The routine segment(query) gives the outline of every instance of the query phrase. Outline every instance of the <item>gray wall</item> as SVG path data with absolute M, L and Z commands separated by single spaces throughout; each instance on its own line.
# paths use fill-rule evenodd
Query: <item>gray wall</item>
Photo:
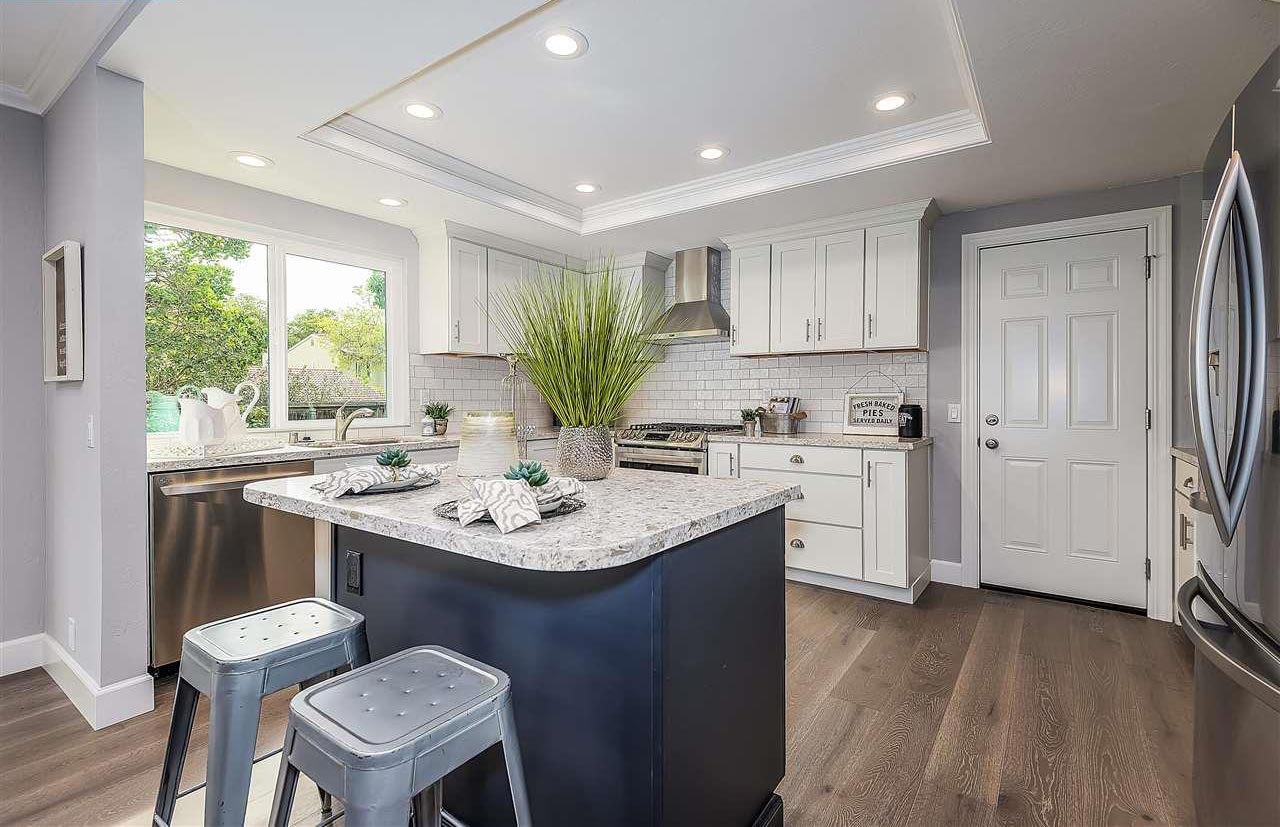
M 44 556 L 44 419 L 41 341 L 41 256 L 44 251 L 43 208 L 43 122 L 39 116 L 0 105 L 0 355 L 0 492 L 0 643 L 43 632 Z
M 85 381 L 46 386 L 46 592 L 45 629 L 100 686 L 144 674 L 147 662 L 147 572 L 144 408 L 143 295 L 143 120 L 141 84 L 89 64 L 45 116 L 45 248 L 69 239 L 82 243 L 84 259 Z M 68 617 L 78 624 L 74 650 L 68 637 Z M 87 446 L 88 418 L 94 419 L 95 447 Z
M 1068 195 L 942 216 L 933 229 L 930 295 L 930 341 L 928 395 L 930 431 L 935 440 L 933 459 L 933 559 L 957 562 L 961 560 L 960 537 L 961 492 L 960 423 L 946 423 L 946 404 L 961 401 L 961 239 L 964 234 L 1168 205 L 1173 207 L 1173 259 L 1174 291 L 1173 334 L 1174 443 L 1187 445 L 1193 437 L 1189 418 L 1185 331 L 1187 327 L 1193 277 L 1201 231 L 1201 177 L 1198 172 L 1164 180 L 1098 192 Z

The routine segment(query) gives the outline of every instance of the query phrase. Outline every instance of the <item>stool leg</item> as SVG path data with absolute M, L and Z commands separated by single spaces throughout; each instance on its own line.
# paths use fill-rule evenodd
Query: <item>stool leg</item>
M 171 723 L 154 814 L 167 824 L 172 820 L 181 778 L 192 730 L 199 693 L 189 682 L 179 678 L 176 686 L 171 718 Z
M 287 827 L 295 795 L 299 772 L 289 759 L 294 733 L 291 728 L 286 731 L 284 742 L 284 748 L 281 754 L 280 768 L 269 823 L 270 827 Z
M 319 794 L 322 818 L 332 815 L 332 798 L 330 794 L 324 790 L 317 787 Z M 327 680 L 337 674 L 337 670 L 329 670 L 313 678 L 306 680 L 299 684 L 299 689 L 303 690 Z
M 512 704 L 509 697 L 499 712 L 503 752 L 507 769 L 517 827 L 531 827 L 532 822 L 519 747 Z
M 245 817 L 258 729 L 261 701 L 259 684 L 233 678 L 229 680 L 215 681 L 212 688 L 205 811 L 205 827 L 243 827 Z
M 344 821 L 345 827 L 398 827 L 398 825 L 408 825 L 411 809 L 409 801 L 397 802 L 393 804 L 382 802 L 377 803 L 344 801 L 345 811 Z
M 414 797 L 412 804 L 413 823 L 414 827 L 441 827 L 442 793 L 443 786 L 442 781 L 436 781 L 435 783 L 425 788 Z

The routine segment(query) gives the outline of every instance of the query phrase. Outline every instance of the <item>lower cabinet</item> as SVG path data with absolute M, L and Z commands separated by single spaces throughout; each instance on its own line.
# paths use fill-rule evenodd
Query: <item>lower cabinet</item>
M 713 477 L 726 478 L 737 478 L 739 474 L 739 445 L 735 443 L 708 443 L 708 475 Z
M 787 573 L 790 579 L 912 603 L 929 583 L 929 456 L 927 447 L 910 451 L 746 443 L 738 445 L 712 443 L 711 469 L 728 466 L 729 451 L 721 464 L 714 459 L 715 449 L 725 446 L 737 449 L 732 455 L 741 478 L 763 479 L 801 486 L 802 498 L 787 505 L 786 540 Z

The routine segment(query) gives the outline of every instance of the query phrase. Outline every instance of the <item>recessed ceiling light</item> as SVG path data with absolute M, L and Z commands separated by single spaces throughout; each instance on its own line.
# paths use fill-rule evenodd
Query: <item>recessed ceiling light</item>
M 404 105 L 404 111 L 411 116 L 424 120 L 437 119 L 442 116 L 442 112 L 439 107 L 431 104 L 420 102 L 410 102 Z
M 254 168 L 263 168 L 272 166 L 274 162 L 269 158 L 254 153 L 244 152 L 232 152 L 233 159 L 242 165 Z
M 728 148 L 720 145 L 707 145 L 699 148 L 697 155 L 703 160 L 712 161 L 721 160 L 729 154 Z
M 598 192 L 600 188 L 597 184 L 586 182 L 582 182 L 575 185 L 575 190 L 580 193 L 587 194 Z
M 902 92 L 893 92 L 882 95 L 875 99 L 873 106 L 876 111 L 883 112 L 890 112 L 901 108 L 909 104 L 913 99 L 910 93 Z
M 562 59 L 568 59 L 580 57 L 587 50 L 588 44 L 584 36 L 576 30 L 567 28 L 561 28 L 542 33 L 543 46 L 552 56 Z
M 382 206 L 392 207 L 404 207 L 407 203 L 405 200 L 393 197 L 384 197 L 377 200 Z

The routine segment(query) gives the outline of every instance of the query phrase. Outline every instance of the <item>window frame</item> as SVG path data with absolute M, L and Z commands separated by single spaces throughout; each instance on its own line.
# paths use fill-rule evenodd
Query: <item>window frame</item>
M 402 428 L 412 424 L 410 413 L 408 326 L 408 302 L 405 259 L 357 246 L 148 201 L 144 203 L 144 222 L 217 235 L 264 245 L 266 249 L 268 312 L 268 347 L 269 423 L 266 428 L 252 429 L 253 435 L 277 432 L 332 430 L 333 420 L 288 420 L 288 348 L 286 255 L 294 255 L 384 272 L 386 283 L 387 416 L 355 419 L 352 428 Z M 156 437 L 173 435 L 149 434 Z

